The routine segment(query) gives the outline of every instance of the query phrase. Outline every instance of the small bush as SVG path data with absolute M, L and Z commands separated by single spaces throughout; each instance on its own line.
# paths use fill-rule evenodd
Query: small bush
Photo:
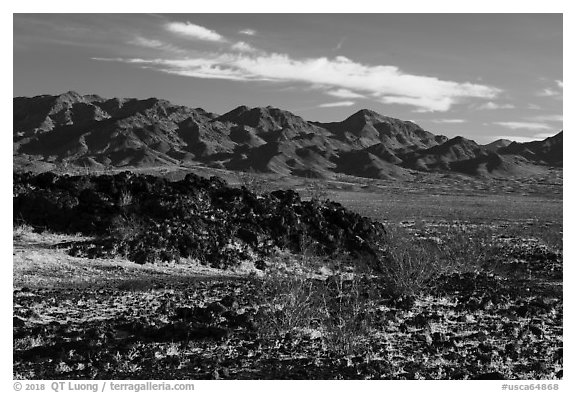
M 477 271 L 483 269 L 486 263 L 492 259 L 496 250 L 491 233 L 487 230 L 478 228 L 468 229 L 463 226 L 456 225 L 450 227 L 442 236 L 442 240 L 439 246 L 442 256 L 443 266 L 445 270 L 462 272 L 468 272 Z
M 120 241 L 127 241 L 136 239 L 140 237 L 146 233 L 146 226 L 144 222 L 136 217 L 132 216 L 118 216 L 112 219 L 111 224 L 109 231 L 111 236 Z
M 325 308 L 326 312 L 326 343 L 331 350 L 340 354 L 347 355 L 364 354 L 367 349 L 367 344 L 370 334 L 371 328 L 374 324 L 372 318 L 370 302 L 378 298 L 374 294 L 368 295 L 366 283 L 363 281 L 364 275 L 358 272 L 346 275 L 340 271 L 327 280 L 324 286 L 324 290 L 329 296 L 324 296 L 325 301 L 329 301 Z
M 444 274 L 474 272 L 481 270 L 491 261 L 495 251 L 491 236 L 487 231 L 479 230 L 469 231 L 462 227 L 450 227 L 442 233 L 432 233 L 428 238 L 418 237 L 402 228 L 392 225 L 387 227 L 387 231 L 382 241 L 385 257 L 380 259 L 382 275 L 388 280 L 393 293 L 400 295 L 409 295 L 418 293 L 428 288 L 435 278 Z
M 124 208 L 129 207 L 133 202 L 133 195 L 128 191 L 122 191 L 120 194 L 118 204 L 119 207 Z
M 237 173 L 238 179 L 241 187 L 243 187 L 255 194 L 260 195 L 267 191 L 266 185 L 266 181 L 260 176 L 252 169 L 246 171 Z
M 388 226 L 383 241 L 385 254 L 387 258 L 381 262 L 381 266 L 382 274 L 388 282 L 392 293 L 399 295 L 404 294 L 414 294 L 422 290 L 430 280 L 442 270 L 440 251 L 437 245 L 431 242 L 419 240 L 400 227 Z
M 336 271 L 325 280 L 311 277 L 303 271 L 295 272 L 290 268 L 317 268 L 317 260 L 311 256 L 301 256 L 294 261 L 294 265 L 284 270 L 270 269 L 261 281 L 260 293 L 264 300 L 263 307 L 265 311 L 259 324 L 261 334 L 266 337 L 276 337 L 297 332 L 309 332 L 321 338 L 326 348 L 338 355 L 360 354 L 364 352 L 369 332 L 369 297 L 364 294 L 365 285 L 361 282 L 363 275 L 359 272 L 345 272 L 344 266 L 350 266 L 337 258 L 333 263 Z
M 305 195 L 311 199 L 309 200 L 323 201 L 327 200 L 329 194 L 326 190 L 325 186 L 319 181 L 310 180 L 306 182 L 305 189 Z

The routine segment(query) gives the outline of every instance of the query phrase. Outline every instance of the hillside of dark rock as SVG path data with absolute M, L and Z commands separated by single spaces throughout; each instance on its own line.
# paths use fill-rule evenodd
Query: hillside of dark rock
M 346 209 L 338 203 L 318 200 L 302 201 L 297 192 L 280 190 L 259 196 L 244 188 L 230 188 L 221 179 L 214 177 L 207 179 L 190 174 L 180 181 L 172 182 L 160 177 L 137 175 L 127 172 L 114 175 L 90 176 L 59 176 L 49 172 L 34 176 L 28 173 L 14 175 L 14 192 L 13 205 L 15 222 L 63 233 L 81 233 L 95 237 L 93 241 L 72 244 L 70 251 L 73 255 L 93 258 L 121 256 L 140 264 L 157 261 L 178 261 L 182 258 L 192 258 L 215 267 L 225 268 L 249 260 L 256 261 L 278 248 L 297 253 L 311 251 L 321 255 L 340 253 L 358 256 L 373 262 L 375 267 L 381 258 L 379 244 L 385 230 L 381 223 L 372 221 Z

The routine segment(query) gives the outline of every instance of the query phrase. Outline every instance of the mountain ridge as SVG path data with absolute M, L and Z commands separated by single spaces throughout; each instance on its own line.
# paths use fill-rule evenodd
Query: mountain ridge
M 208 112 L 203 109 L 176 105 L 162 99 L 106 98 L 93 94 L 83 95 L 70 91 L 59 95 L 14 98 L 13 146 L 15 170 L 20 162 L 80 165 L 96 168 L 115 167 L 139 167 L 191 163 L 232 170 L 252 170 L 289 175 L 331 178 L 338 173 L 371 178 L 409 178 L 420 172 L 455 172 L 478 176 L 499 176 L 536 171 L 546 166 L 562 167 L 562 132 L 543 141 L 524 143 L 497 141 L 483 146 L 463 137 L 448 138 L 425 130 L 415 123 L 383 115 L 368 109 L 359 110 L 341 121 L 324 123 L 306 120 L 288 111 L 270 106 L 254 108 L 239 106 L 222 115 Z

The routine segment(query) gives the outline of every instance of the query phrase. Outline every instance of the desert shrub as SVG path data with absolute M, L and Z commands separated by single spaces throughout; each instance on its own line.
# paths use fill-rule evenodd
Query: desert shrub
M 324 185 L 319 181 L 310 180 L 306 182 L 305 189 L 305 195 L 312 200 L 321 201 L 325 201 L 328 197 L 328 193 Z
M 495 246 L 491 231 L 486 229 L 474 228 L 469 229 L 465 226 L 456 224 L 448 228 L 442 235 L 439 247 L 442 257 L 442 267 L 446 270 L 450 271 L 467 272 L 477 271 L 483 269 L 488 262 L 493 258 L 494 254 L 497 250 Z
M 113 218 L 111 221 L 110 230 L 109 228 L 110 235 L 119 241 L 127 241 L 136 239 L 141 236 L 145 234 L 146 230 L 146 225 L 143 220 L 137 217 L 132 215 L 128 215 L 124 216 L 120 215 Z
M 275 338 L 298 333 L 307 333 L 322 340 L 324 347 L 338 355 L 364 354 L 371 324 L 369 300 L 374 298 L 366 293 L 368 287 L 364 279 L 365 275 L 357 269 L 352 269 L 349 262 L 337 257 L 332 262 L 333 273 L 326 280 L 308 275 L 321 264 L 317 257 L 306 253 L 291 260 L 292 264 L 278 269 L 279 264 L 273 264 L 260 281 L 259 293 L 263 300 L 261 318 L 259 329 L 263 337 Z
M 259 176 L 252 168 L 242 172 L 238 172 L 237 176 L 239 181 L 240 186 L 257 195 L 263 194 L 266 190 L 266 180 Z
M 563 253 L 563 229 L 562 224 L 558 224 L 542 223 L 538 222 L 531 225 L 527 225 L 524 223 L 517 223 L 506 228 L 502 236 L 521 238 L 529 238 L 538 239 L 540 243 L 559 253 Z
M 397 295 L 411 295 L 425 290 L 433 284 L 434 279 L 442 275 L 455 273 L 476 272 L 482 270 L 490 264 L 496 251 L 491 235 L 488 231 L 477 229 L 469 230 L 465 227 L 457 225 L 447 228 L 441 233 L 434 233 L 427 237 L 418 237 L 398 226 L 389 225 L 382 240 L 382 249 L 385 256 L 379 259 L 380 269 L 384 278 L 388 281 L 391 291 Z
M 126 190 L 124 190 L 120 192 L 118 204 L 119 207 L 127 207 L 133 204 L 133 194 Z
M 342 271 L 338 271 L 328 278 L 323 287 L 325 305 L 325 329 L 326 333 L 325 342 L 330 349 L 336 353 L 345 355 L 360 354 L 365 354 L 372 327 L 374 326 L 371 301 L 377 300 L 378 296 L 370 290 L 370 284 L 366 279 L 366 275 L 358 271 L 346 274 Z
M 417 239 L 402 228 L 394 226 L 389 226 L 382 240 L 383 248 L 387 258 L 381 262 L 381 269 L 383 277 L 387 280 L 392 293 L 399 294 L 413 294 L 421 291 L 432 278 L 440 272 L 441 266 L 440 250 L 436 244 Z
M 323 317 L 322 300 L 318 293 L 314 282 L 301 275 L 296 275 L 288 273 L 274 272 L 269 271 L 265 279 L 262 280 L 261 289 L 267 300 L 264 304 L 264 308 L 268 311 L 267 316 L 263 322 L 264 330 L 271 336 L 276 336 L 291 332 L 297 329 L 309 329 L 317 327 L 317 322 Z

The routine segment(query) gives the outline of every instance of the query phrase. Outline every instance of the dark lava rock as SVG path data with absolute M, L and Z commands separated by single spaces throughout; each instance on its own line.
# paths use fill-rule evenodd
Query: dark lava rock
M 409 310 L 413 308 L 416 300 L 415 296 L 409 295 L 403 295 L 393 299 L 390 303 L 391 305 L 403 310 Z
M 483 373 L 478 375 L 471 379 L 476 380 L 502 380 L 507 379 L 504 375 L 498 372 L 491 372 L 487 373 Z
M 215 314 L 220 314 L 228 310 L 227 309 L 227 308 L 219 302 L 213 302 L 206 305 L 206 309 L 211 312 Z
M 434 332 L 432 336 L 434 343 L 438 344 L 442 344 L 448 341 L 447 336 L 445 333 L 441 332 Z
M 471 293 L 479 290 L 487 293 L 494 292 L 503 287 L 502 284 L 496 276 L 482 272 L 466 272 L 464 273 L 455 273 L 442 275 L 435 279 L 435 286 L 436 290 L 439 294 L 446 293 L 452 293 L 456 291 L 464 293 Z M 480 302 L 477 304 L 471 305 L 472 307 L 481 308 Z
M 227 329 L 218 327 L 208 326 L 199 327 L 194 329 L 189 332 L 189 339 L 206 339 L 221 340 L 228 337 L 231 332 Z
M 254 254 L 264 257 L 277 247 L 300 253 L 303 244 L 314 244 L 316 253 L 327 255 L 342 251 L 369 261 L 376 270 L 386 258 L 380 243 L 385 230 L 382 224 L 370 220 L 346 209 L 338 203 L 327 201 L 302 201 L 298 193 L 292 190 L 282 190 L 258 196 L 245 189 L 228 188 L 224 181 L 216 177 L 206 179 L 189 173 L 182 181 L 171 182 L 163 178 L 125 172 L 113 175 L 91 176 L 60 176 L 50 173 L 35 175 L 14 173 L 13 218 L 30 225 L 67 233 L 80 233 L 97 237 L 92 241 L 74 243 L 70 249 L 71 255 L 92 258 L 109 258 L 120 256 L 141 264 L 159 261 L 177 262 L 182 258 L 193 258 L 214 267 L 225 268 L 238 264 Z M 256 267 L 263 270 L 267 265 L 259 262 Z
M 191 319 L 195 314 L 195 310 L 194 308 L 186 307 L 180 307 L 175 309 L 175 318 L 178 319 Z
M 239 307 L 239 305 L 237 299 L 236 300 L 235 296 L 229 295 L 225 295 L 220 301 L 221 304 L 229 309 L 235 309 Z
M 543 330 L 539 327 L 531 324 L 529 327 L 530 332 L 535 336 L 539 338 L 543 337 L 544 335 L 544 334 Z
M 13 326 L 14 328 L 21 327 L 25 326 L 26 323 L 24 319 L 20 318 L 21 317 L 14 316 L 13 319 Z

